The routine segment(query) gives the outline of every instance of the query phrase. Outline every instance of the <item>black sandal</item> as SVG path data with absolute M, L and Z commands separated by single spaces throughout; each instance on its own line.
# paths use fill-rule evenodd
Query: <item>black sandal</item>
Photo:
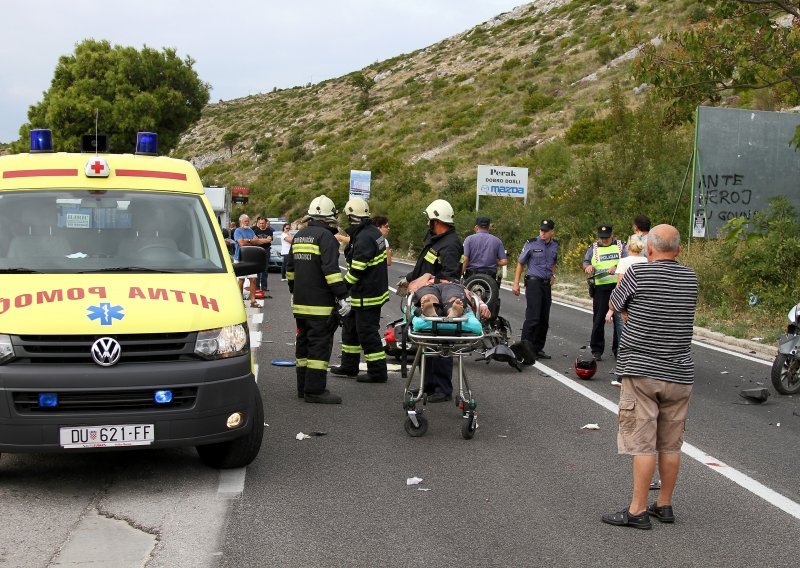
M 641 515 L 631 515 L 627 507 L 620 512 L 603 514 L 601 518 L 602 522 L 618 526 L 629 526 L 635 528 L 647 530 L 652 529 L 652 524 L 646 509 Z

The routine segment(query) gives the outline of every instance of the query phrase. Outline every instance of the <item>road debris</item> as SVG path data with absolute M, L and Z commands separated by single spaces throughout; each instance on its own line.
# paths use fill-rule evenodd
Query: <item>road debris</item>
M 599 430 L 600 428 L 598 424 L 594 423 L 590 423 L 581 427 L 581 429 L 592 430 Z
M 433 490 L 430 488 L 417 488 L 418 491 L 428 492 Z
M 770 395 L 770 391 L 766 388 L 755 388 L 753 389 L 746 389 L 739 391 L 739 395 L 749 401 L 756 403 L 762 403 L 766 401 Z
M 302 432 L 300 432 L 296 435 L 296 439 L 300 441 L 301 440 L 307 439 L 311 437 L 311 436 Z
M 423 481 L 423 478 L 415 477 L 410 477 L 412 478 L 407 478 L 407 486 L 417 485 Z

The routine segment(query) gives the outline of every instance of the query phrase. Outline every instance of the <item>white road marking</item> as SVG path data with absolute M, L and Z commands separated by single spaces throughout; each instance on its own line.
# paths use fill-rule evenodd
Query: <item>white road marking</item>
M 768 366 L 772 367 L 772 362 L 766 360 L 760 359 L 713 345 L 701 342 L 697 340 L 692 340 L 692 344 L 702 347 L 738 357 L 746 360 L 762 364 Z
M 240 497 L 244 488 L 246 473 L 246 468 L 231 469 L 220 470 L 219 475 L 218 495 L 223 498 L 231 499 Z
M 264 316 L 263 312 L 259 312 L 259 313 L 254 314 L 251 319 L 252 323 L 255 324 L 259 324 L 259 325 L 263 323 L 263 316 Z
M 800 520 L 800 504 L 780 494 L 701 450 L 688 442 L 684 441 L 682 452 L 714 471 L 726 477 L 750 492 L 794 517 Z M 539 361 L 533 366 L 565 386 L 588 398 L 613 413 L 618 414 L 618 404 L 611 401 L 564 375 L 544 365 Z
M 261 343 L 262 337 L 262 331 L 250 331 L 250 337 L 251 349 L 255 349 L 259 348 Z
M 257 383 L 258 381 L 259 365 L 256 363 L 254 363 L 254 374 L 255 382 Z

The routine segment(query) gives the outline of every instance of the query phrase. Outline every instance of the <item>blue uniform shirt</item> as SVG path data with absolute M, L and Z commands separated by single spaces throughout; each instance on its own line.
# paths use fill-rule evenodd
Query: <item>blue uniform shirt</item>
M 555 239 L 551 239 L 549 243 L 545 243 L 539 236 L 526 242 L 518 259 L 518 262 L 527 266 L 526 275 L 550 280 L 553 274 L 553 267 L 557 262 L 558 249 L 559 245 Z
M 497 270 L 497 261 L 506 259 L 506 255 L 504 245 L 500 239 L 486 230 L 480 229 L 475 233 L 467 237 L 464 241 L 464 254 L 468 259 L 467 269 L 480 270 L 478 269 L 491 270 Z

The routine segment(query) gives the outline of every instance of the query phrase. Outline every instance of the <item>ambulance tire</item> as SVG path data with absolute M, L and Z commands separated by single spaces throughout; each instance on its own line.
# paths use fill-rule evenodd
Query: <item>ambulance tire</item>
M 470 276 L 465 280 L 464 285 L 466 289 L 470 291 L 471 294 L 475 294 L 480 296 L 491 312 L 491 316 L 490 321 L 494 321 L 499 313 L 500 301 L 499 293 L 500 289 L 496 280 L 489 275 L 478 273 Z
M 252 424 L 251 431 L 241 437 L 229 441 L 213 444 L 197 446 L 196 449 L 201 461 L 207 466 L 218 469 L 227 469 L 244 467 L 250 464 L 258 455 L 262 440 L 264 427 L 263 403 L 259 392 L 254 384 L 255 413 L 251 420 Z

